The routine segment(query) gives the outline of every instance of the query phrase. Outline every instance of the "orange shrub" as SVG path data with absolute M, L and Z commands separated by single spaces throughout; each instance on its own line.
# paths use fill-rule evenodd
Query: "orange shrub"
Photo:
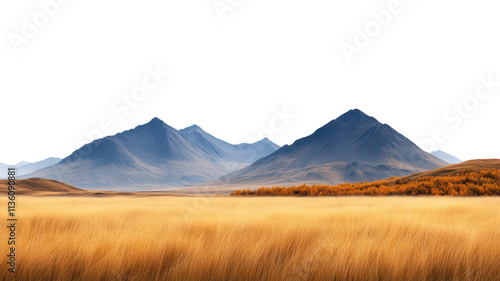
M 427 177 L 421 177 L 414 181 L 410 181 L 407 179 L 399 178 L 393 181 L 396 178 L 368 183 L 346 183 L 332 186 L 328 185 L 307 185 L 303 184 L 298 186 L 284 187 L 274 187 L 270 188 L 262 187 L 257 190 L 235 190 L 232 195 L 282 196 L 328 196 L 351 195 L 409 195 L 413 196 L 422 195 L 480 196 L 485 195 L 500 195 L 500 170 L 486 169 L 488 170 L 465 170 L 449 176 Z

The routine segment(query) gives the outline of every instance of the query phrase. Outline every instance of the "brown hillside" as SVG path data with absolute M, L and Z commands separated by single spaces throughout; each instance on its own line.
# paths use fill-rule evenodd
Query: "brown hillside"
M 16 180 L 16 194 L 32 194 L 44 192 L 67 193 L 72 193 L 77 194 L 86 192 L 86 191 L 64 183 L 57 181 L 48 179 L 38 178 L 29 178 L 31 179 Z M 7 192 L 8 182 L 7 180 L 0 180 L 0 192 L 5 193 Z
M 103 191 L 90 191 L 78 188 L 59 181 L 41 178 L 32 178 L 28 179 L 16 180 L 16 195 L 52 196 L 84 196 L 99 197 L 122 196 L 133 196 L 137 197 L 158 196 L 184 196 L 184 194 L 172 194 L 164 192 L 125 192 Z M 8 180 L 0 180 L 0 193 L 4 195 L 7 191 L 8 185 Z
M 419 173 L 404 177 L 393 177 L 382 181 L 355 183 L 346 183 L 338 185 L 304 185 L 285 187 L 274 187 L 270 188 L 262 187 L 257 190 L 236 190 L 232 195 L 282 196 L 332 196 L 355 195 L 432 195 L 468 196 L 500 195 L 500 160 L 494 159 L 487 160 L 475 160 L 453 165 L 422 173 Z
M 494 170 L 500 169 L 500 159 L 479 159 L 468 161 L 458 164 L 451 165 L 436 169 L 424 172 L 417 173 L 400 178 L 404 180 L 414 181 L 419 178 L 426 177 L 438 177 L 454 175 L 454 174 L 468 170 L 473 170 L 496 169 Z

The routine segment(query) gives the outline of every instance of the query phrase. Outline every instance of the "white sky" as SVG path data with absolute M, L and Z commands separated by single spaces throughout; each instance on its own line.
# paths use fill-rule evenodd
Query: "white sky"
M 476 158 L 500 158 L 498 122 L 500 118 L 500 86 L 490 97 L 482 99 L 466 119 L 448 111 L 454 122 L 446 122 L 442 115 L 466 98 L 473 108 L 474 100 L 471 96 L 481 81 L 477 77 L 492 75 L 494 81 L 500 81 L 500 18 L 498 14 L 500 3 L 492 0 L 460 1 L 400 0 L 398 11 L 379 33 L 348 63 L 340 48 L 342 42 L 354 45 L 355 27 L 363 29 L 373 20 L 372 11 L 387 10 L 390 1 L 264 0 L 243 0 L 221 21 L 210 0 L 200 1 L 122 1 L 68 0 L 34 36 L 20 45 L 16 54 L 10 40 L 14 33 L 22 37 L 23 16 L 30 20 L 43 11 L 37 1 L 0 1 L 0 63 L 1 123 L 0 162 L 12 164 L 23 160 L 36 161 L 52 156 L 63 157 L 89 140 L 83 132 L 97 129 L 102 119 L 111 120 L 114 127 L 105 134 L 113 134 L 146 122 L 156 116 L 177 129 L 196 124 L 215 136 L 231 143 L 249 142 L 273 130 L 270 139 L 280 145 L 289 144 L 313 131 L 351 108 L 358 108 L 386 123 L 417 143 L 431 136 L 433 130 L 441 128 L 448 138 L 436 144 L 438 148 L 465 160 Z M 146 67 L 157 65 L 171 74 L 125 117 L 111 109 L 113 102 L 140 84 L 147 75 Z M 296 116 L 283 127 L 273 116 L 284 107 Z M 220 0 L 234 4 L 237 0 Z M 464 120 L 459 126 L 457 118 Z

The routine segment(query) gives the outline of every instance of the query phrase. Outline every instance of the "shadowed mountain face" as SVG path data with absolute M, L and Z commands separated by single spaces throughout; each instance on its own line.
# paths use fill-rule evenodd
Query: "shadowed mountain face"
M 214 137 L 195 125 L 179 131 L 169 126 L 158 118 L 154 118 L 148 123 L 127 131 L 95 141 L 82 147 L 55 165 L 38 171 L 27 176 L 47 178 L 62 181 L 78 187 L 93 190 L 99 189 L 116 190 L 140 190 L 187 186 L 213 180 L 229 172 L 242 168 L 275 151 L 279 147 L 267 139 L 251 144 L 232 145 Z
M 265 185 L 312 183 L 310 184 L 336 184 L 344 182 L 374 181 L 394 176 L 402 176 L 437 168 L 447 165 L 447 163 L 422 150 L 407 138 L 400 134 L 388 125 L 384 124 L 356 109 L 346 113 L 317 130 L 311 135 L 296 141 L 291 146 L 284 146 L 272 154 L 257 161 L 253 164 L 240 170 L 229 174 L 214 182 L 207 184 L 224 185 L 257 187 Z

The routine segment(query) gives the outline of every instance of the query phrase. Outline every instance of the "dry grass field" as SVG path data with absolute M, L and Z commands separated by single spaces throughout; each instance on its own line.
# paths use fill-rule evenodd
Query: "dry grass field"
M 264 197 L 212 197 L 204 199 L 197 197 L 39 197 L 21 196 L 18 200 L 18 270 L 15 280 L 489 280 L 500 280 L 500 197 L 467 198 L 429 197 Z M 0 280 L 14 280 L 3 262 Z M 2 226 L 1 237 L 8 237 L 6 228 Z M 6 206 L 5 199 L 0 199 L 1 205 Z M 7 248 L 6 241 L 3 247 L 5 254 Z

